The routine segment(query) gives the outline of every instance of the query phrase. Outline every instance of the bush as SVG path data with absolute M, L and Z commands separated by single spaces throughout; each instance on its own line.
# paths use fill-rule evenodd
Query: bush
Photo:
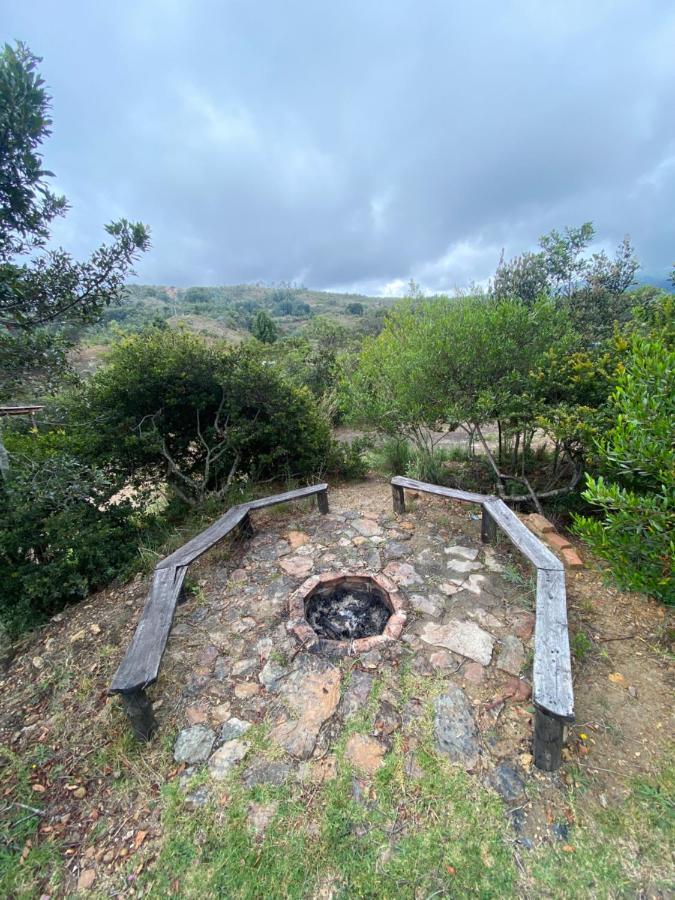
M 609 563 L 612 575 L 621 588 L 643 592 L 669 603 L 675 603 L 675 585 L 673 581 L 673 560 L 675 556 L 675 454 L 671 432 L 675 419 L 675 351 L 663 340 L 635 336 L 632 340 L 629 357 L 611 399 L 614 424 L 597 448 L 603 471 L 598 477 L 587 476 L 584 498 L 602 512 L 602 519 L 575 516 L 575 528 L 595 552 Z
M 83 464 L 69 453 L 48 448 L 49 439 L 41 440 L 38 435 L 30 435 L 34 448 L 31 455 L 12 452 L 17 443 L 8 438 L 11 462 L 10 470 L 0 489 L 0 580 L 3 586 L 0 596 L 0 618 L 12 637 L 42 621 L 68 604 L 79 600 L 118 577 L 130 574 L 137 560 L 141 535 L 149 522 L 135 513 L 128 502 L 109 505 L 111 485 L 101 471 Z
M 407 440 L 396 438 L 388 438 L 382 444 L 378 451 L 382 467 L 385 472 L 394 476 L 399 475 L 407 475 L 412 461 L 412 455 L 410 446 Z
M 122 339 L 111 351 L 106 366 L 94 375 L 83 390 L 74 410 L 83 428 L 95 420 L 97 429 L 90 431 L 88 450 L 92 464 L 104 464 L 138 483 L 167 483 L 189 504 L 200 502 L 210 493 L 225 493 L 235 474 L 253 481 L 264 478 L 308 478 L 325 469 L 332 444 L 330 429 L 309 391 L 289 384 L 274 363 L 264 358 L 262 349 L 251 344 L 235 348 L 207 344 L 200 338 L 183 332 L 151 330 Z

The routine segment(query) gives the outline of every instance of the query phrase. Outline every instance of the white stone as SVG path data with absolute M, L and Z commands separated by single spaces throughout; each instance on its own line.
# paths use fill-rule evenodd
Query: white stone
M 461 655 L 474 660 L 485 666 L 490 664 L 495 638 L 473 622 L 452 620 L 444 625 L 438 625 L 431 623 L 426 623 L 420 633 L 420 637 L 425 643 L 446 648 Z

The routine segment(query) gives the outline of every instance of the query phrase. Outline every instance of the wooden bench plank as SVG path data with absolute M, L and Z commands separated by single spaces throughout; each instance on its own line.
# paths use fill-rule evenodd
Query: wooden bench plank
M 328 487 L 327 483 L 316 484 L 283 493 L 262 498 L 249 502 L 246 506 L 251 510 L 263 508 L 294 500 L 300 499 L 314 495 L 327 492 Z
M 248 512 L 249 504 L 242 504 L 229 509 L 225 515 L 173 553 L 157 564 L 157 569 L 169 568 L 188 565 L 208 550 L 242 522 Z
M 533 668 L 533 700 L 536 706 L 552 716 L 567 722 L 574 721 L 574 704 L 568 629 L 564 570 L 540 570 L 537 574 L 537 590 L 535 628 L 535 646 Z
M 488 499 L 483 504 L 483 508 L 504 532 L 521 553 L 535 566 L 539 569 L 546 569 L 558 571 L 563 571 L 563 565 L 521 521 L 515 514 L 501 499 Z
M 391 484 L 397 487 L 409 490 L 414 490 L 464 502 L 482 503 L 488 500 L 493 499 L 491 495 L 486 495 L 449 488 L 419 481 L 402 476 L 396 476 L 391 479 Z
M 175 610 L 187 569 L 185 566 L 156 569 L 150 591 L 135 633 L 124 657 L 114 676 L 109 693 L 130 693 L 143 689 L 156 680 L 164 651 L 171 627 Z

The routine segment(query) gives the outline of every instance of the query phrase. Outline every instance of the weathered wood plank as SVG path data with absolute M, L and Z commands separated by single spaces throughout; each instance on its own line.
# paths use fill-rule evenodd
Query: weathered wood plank
M 405 499 L 403 487 L 392 483 L 392 490 L 393 508 L 395 513 L 400 514 L 405 513 Z
M 564 571 L 539 570 L 537 574 L 537 589 L 535 627 L 535 645 L 533 667 L 533 700 L 536 707 L 559 719 L 569 722 L 574 720 L 574 700 L 568 632 L 565 581 Z
M 135 633 L 124 657 L 114 676 L 109 693 L 131 693 L 143 689 L 156 680 L 173 619 L 178 598 L 186 573 L 186 566 L 155 569 L 152 585 L 138 625 Z
M 563 571 L 563 565 L 521 521 L 505 503 L 498 499 L 488 499 L 483 503 L 483 508 L 495 521 L 521 553 L 537 568 Z
M 227 513 L 206 529 L 173 553 L 157 564 L 157 569 L 166 569 L 178 566 L 187 566 L 218 542 L 242 522 L 248 512 L 249 504 L 244 504 L 230 508 Z
M 535 711 L 535 720 L 533 750 L 534 762 L 537 767 L 544 771 L 555 771 L 561 765 L 564 734 L 564 725 L 562 721 L 545 713 L 540 708 Z
M 326 493 L 328 488 L 328 483 L 315 484 L 283 493 L 262 498 L 252 501 L 245 505 L 251 510 L 263 508 L 294 500 L 300 499 L 317 494 Z
M 484 495 L 472 492 L 464 491 L 431 484 L 412 479 L 402 476 L 395 476 L 391 481 L 391 485 L 408 490 L 414 490 L 464 502 L 482 503 L 493 498 L 489 495 Z

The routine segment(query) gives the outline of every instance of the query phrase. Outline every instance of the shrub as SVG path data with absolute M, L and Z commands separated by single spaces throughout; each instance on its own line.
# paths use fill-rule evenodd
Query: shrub
M 384 441 L 379 449 L 378 454 L 382 462 L 382 467 L 387 474 L 395 475 L 404 475 L 408 474 L 412 459 L 411 449 L 407 440 L 396 438 L 389 438 Z
M 603 471 L 597 477 L 587 476 L 584 498 L 602 512 L 602 519 L 575 516 L 575 529 L 609 565 L 613 577 L 622 588 L 643 592 L 669 603 L 675 603 L 675 585 L 673 581 L 673 560 L 675 556 L 675 455 L 672 430 L 675 419 L 675 351 L 663 340 L 636 336 L 632 339 L 629 357 L 610 401 L 615 422 L 597 448 Z
M 0 489 L 0 579 L 3 586 L 0 596 L 0 618 L 12 636 L 32 626 L 118 577 L 129 574 L 137 560 L 141 534 L 148 522 L 136 513 L 128 502 L 109 505 L 111 484 L 101 471 L 83 464 L 67 452 L 48 448 L 49 441 L 33 435 L 33 454 L 11 452 L 16 443 L 9 438 L 11 468 Z

